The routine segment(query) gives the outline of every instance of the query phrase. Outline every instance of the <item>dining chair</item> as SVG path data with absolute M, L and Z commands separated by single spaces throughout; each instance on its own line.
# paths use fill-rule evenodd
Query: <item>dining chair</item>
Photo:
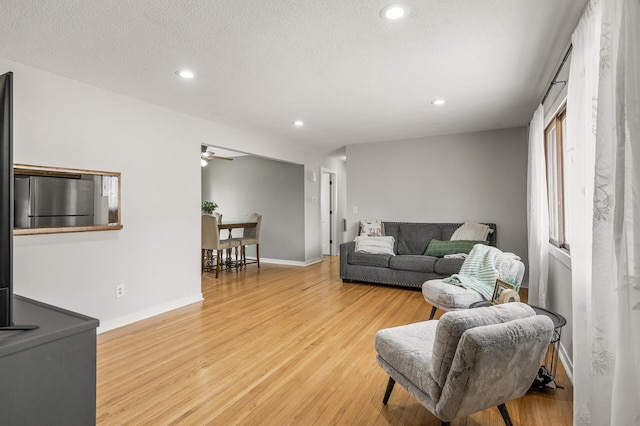
M 217 218 L 217 220 L 218 224 L 222 223 L 222 217 L 223 217 L 221 213 L 216 212 L 212 212 L 211 215 Z
M 235 248 L 235 266 L 238 267 L 238 247 L 240 247 L 240 239 L 234 239 L 220 240 L 220 231 L 218 227 L 218 219 L 214 216 L 204 214 L 206 215 L 202 215 L 201 235 L 202 245 L 202 270 L 204 273 L 205 261 L 208 252 L 216 251 L 216 278 L 217 278 L 222 267 L 222 263 L 223 251 L 227 249 Z
M 223 215 L 221 213 L 217 212 L 213 212 L 209 215 L 216 217 L 218 224 L 221 224 Z M 230 259 L 230 253 L 231 249 L 227 249 L 227 259 Z M 231 232 L 229 232 L 229 234 L 228 238 L 231 238 Z M 221 237 L 222 240 L 226 239 L 222 237 Z
M 262 215 L 257 213 L 250 213 L 247 218 L 247 222 L 255 222 L 258 224 L 254 227 L 248 228 L 243 228 L 243 235 L 240 239 L 241 251 L 241 261 L 243 266 L 245 266 L 249 263 L 256 263 L 259 269 L 260 266 L 259 247 L 259 239 Z M 247 262 L 246 255 L 246 245 L 256 245 L 256 260 L 254 261 Z

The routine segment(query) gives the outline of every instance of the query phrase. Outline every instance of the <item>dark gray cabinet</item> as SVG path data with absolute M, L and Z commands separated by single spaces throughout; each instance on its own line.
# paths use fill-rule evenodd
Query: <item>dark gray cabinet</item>
M 93 425 L 96 421 L 96 330 L 99 320 L 19 296 L 14 296 L 14 323 L 19 324 L 36 324 L 39 328 L 27 331 L 0 332 L 0 423 L 8 425 Z

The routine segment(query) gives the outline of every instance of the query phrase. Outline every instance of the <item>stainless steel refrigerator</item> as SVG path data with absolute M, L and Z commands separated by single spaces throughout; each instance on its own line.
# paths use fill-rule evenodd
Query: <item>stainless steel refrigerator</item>
M 15 176 L 15 228 L 65 227 L 70 226 L 86 226 L 94 224 L 94 181 L 90 180 L 41 176 Z

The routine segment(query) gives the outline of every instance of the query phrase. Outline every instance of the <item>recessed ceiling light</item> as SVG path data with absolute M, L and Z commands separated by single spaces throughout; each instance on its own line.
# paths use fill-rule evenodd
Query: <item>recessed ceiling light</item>
M 441 105 L 445 104 L 445 100 L 441 99 L 436 99 L 438 100 L 433 100 L 431 103 L 434 105 Z
M 294 125 L 298 127 L 300 127 L 304 125 L 304 122 L 300 120 L 297 120 L 293 122 Z
M 408 6 L 401 4 L 390 4 L 381 9 L 380 13 L 380 17 L 384 19 L 395 20 L 400 19 L 408 13 Z
M 182 78 L 187 79 L 191 79 L 195 77 L 194 73 L 188 70 L 179 70 L 175 72 L 177 73 L 176 74 Z

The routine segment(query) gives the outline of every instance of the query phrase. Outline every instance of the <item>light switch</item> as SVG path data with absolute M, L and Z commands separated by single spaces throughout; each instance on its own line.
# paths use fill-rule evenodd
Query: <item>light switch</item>
M 356 214 L 358 213 L 358 208 L 359 207 L 355 206 L 353 208 L 353 213 Z

